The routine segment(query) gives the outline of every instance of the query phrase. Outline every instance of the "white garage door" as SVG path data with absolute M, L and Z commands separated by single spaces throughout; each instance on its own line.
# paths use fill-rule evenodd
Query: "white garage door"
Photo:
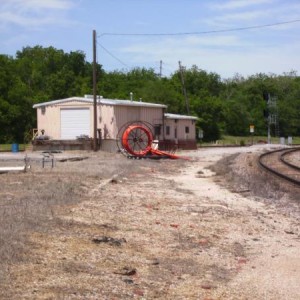
M 61 109 L 61 139 L 77 139 L 75 138 L 81 135 L 85 135 L 90 136 L 90 110 L 87 108 L 82 109 L 84 108 L 76 109 L 78 108 L 74 108 L 70 109 Z

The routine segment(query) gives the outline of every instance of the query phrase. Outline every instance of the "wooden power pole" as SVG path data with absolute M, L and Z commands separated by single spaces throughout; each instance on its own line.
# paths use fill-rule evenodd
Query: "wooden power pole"
M 162 75 L 162 60 L 160 60 L 160 69 L 159 76 L 161 79 Z
M 183 69 L 181 65 L 181 61 L 177 62 L 179 63 L 179 68 L 181 80 L 183 92 L 185 100 L 187 113 L 188 115 L 190 114 L 189 105 L 186 89 L 184 80 Z
M 97 148 L 97 81 L 96 62 L 96 32 L 97 31 L 93 30 L 93 107 L 94 123 L 94 127 L 93 146 L 93 150 L 96 151 L 97 151 L 98 146 Z

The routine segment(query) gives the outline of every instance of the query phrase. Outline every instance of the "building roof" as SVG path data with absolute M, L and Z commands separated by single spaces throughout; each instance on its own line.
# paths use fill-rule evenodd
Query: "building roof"
M 167 108 L 167 106 L 162 104 L 151 103 L 138 101 L 125 100 L 115 99 L 106 99 L 99 97 L 97 97 L 97 103 L 99 104 L 108 105 L 112 105 L 117 106 L 115 105 L 124 106 L 132 106 L 162 108 Z M 46 102 L 40 103 L 33 105 L 33 108 L 37 108 L 46 106 L 50 106 L 64 103 L 73 102 L 75 101 L 78 102 L 93 104 L 93 98 L 89 96 L 85 97 L 73 97 Z
M 198 120 L 198 118 L 194 116 L 181 115 L 177 114 L 165 113 L 164 115 L 166 119 L 176 119 L 181 120 L 179 119 L 186 120 Z

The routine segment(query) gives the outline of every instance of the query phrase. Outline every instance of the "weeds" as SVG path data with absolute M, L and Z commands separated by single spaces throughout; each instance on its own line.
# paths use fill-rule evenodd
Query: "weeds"
M 25 259 L 23 254 L 26 249 L 28 235 L 33 232 L 50 232 L 56 225 L 60 226 L 62 221 L 56 211 L 62 208 L 77 203 L 86 199 L 88 194 L 90 183 L 101 182 L 103 178 L 108 178 L 117 173 L 122 164 L 122 171 L 130 172 L 133 163 L 122 157 L 117 160 L 111 155 L 103 154 L 101 158 L 96 160 L 95 159 L 75 162 L 56 162 L 55 167 L 42 169 L 42 165 L 41 160 L 31 160 L 32 168 L 30 172 L 25 174 L 4 174 L 0 175 L 0 291 L 6 279 L 9 279 L 9 266 L 20 262 Z M 0 165 L 12 165 L 13 161 L 2 161 Z M 139 168 L 139 162 L 135 162 L 135 168 Z M 111 163 L 107 162 L 111 159 Z
M 17 175 L 15 174 L 5 174 L 0 177 L 0 192 L 1 196 L 0 205 L 0 277 L 0 283 L 3 283 L 9 274 L 2 270 L 8 270 L 9 265 L 17 263 L 23 260 L 23 253 L 26 246 L 27 233 L 34 231 L 40 231 L 49 230 L 51 223 L 55 222 L 54 213 L 56 206 L 66 205 L 74 203 L 80 200 L 80 196 L 76 191 L 79 181 L 79 179 L 66 182 L 65 179 L 58 176 L 47 176 L 47 181 L 44 174 Z M 16 184 L 16 177 L 18 177 L 18 184 Z
M 255 155 L 249 155 L 251 156 L 234 154 L 221 160 L 216 164 L 210 167 L 215 173 L 223 178 L 223 183 L 233 191 L 238 192 L 248 191 L 252 196 L 259 197 L 263 202 L 273 204 L 282 211 L 297 218 L 300 218 L 299 195 L 299 189 L 295 188 L 291 185 L 273 175 L 268 173 L 260 168 L 256 162 L 257 158 Z

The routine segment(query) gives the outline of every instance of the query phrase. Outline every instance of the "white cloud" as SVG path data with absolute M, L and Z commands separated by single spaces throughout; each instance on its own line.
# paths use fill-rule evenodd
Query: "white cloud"
M 199 20 L 200 23 L 215 29 L 237 28 L 242 27 L 263 25 L 290 21 L 299 19 L 300 9 L 300 3 L 290 2 L 288 1 L 279 3 L 279 2 L 272 0 L 259 0 L 255 1 L 230 1 L 219 5 L 225 5 L 228 9 L 215 11 L 208 17 Z M 297 26 L 291 23 L 285 25 L 270 27 L 273 30 L 282 30 Z M 228 10 L 231 7 L 239 7 L 239 9 Z
M 222 22 L 244 21 L 250 21 L 260 19 L 264 19 L 266 12 L 261 10 L 257 10 L 253 11 L 249 11 L 241 12 L 226 14 L 220 16 L 215 18 L 215 21 Z
M 1 0 L 0 9 L 0 29 L 9 28 L 10 25 L 15 25 L 20 26 L 26 28 L 30 28 L 34 27 L 37 28 L 44 25 L 55 24 L 65 24 L 68 22 L 66 18 L 62 18 L 65 16 L 64 13 L 73 7 L 75 1 L 67 0 L 6 0 Z
M 214 9 L 223 10 L 232 10 L 244 8 L 247 8 L 251 6 L 255 6 L 265 4 L 271 4 L 275 2 L 277 2 L 273 0 L 232 0 L 218 4 L 214 4 L 210 6 Z
M 164 40 L 159 40 L 157 44 L 154 44 L 168 51 L 171 49 L 177 50 L 179 49 L 186 48 L 191 49 L 197 47 L 215 48 L 222 47 L 232 47 L 245 46 L 245 43 L 237 38 L 237 36 L 231 35 L 203 35 L 199 36 L 195 35 L 191 35 L 184 38 L 175 39 L 171 38 L 168 38 Z M 122 47 L 120 51 L 127 53 L 140 53 L 152 51 L 154 47 L 152 42 L 143 43 L 139 44 L 137 43 L 126 47 Z
M 219 74 L 224 78 L 228 78 L 233 76 L 237 73 L 247 76 L 262 72 L 263 73 L 272 73 L 281 74 L 292 69 L 300 70 L 300 63 L 297 57 L 300 50 L 300 43 L 296 42 L 291 45 L 279 45 L 266 47 L 265 45 L 245 44 L 231 35 L 226 37 L 214 37 L 204 38 L 190 37 L 178 40 L 174 39 L 169 39 L 159 42 L 158 41 L 138 44 L 127 47 L 121 49 L 123 57 L 128 55 L 132 58 L 131 65 L 145 65 L 147 61 L 157 61 L 161 60 L 174 70 L 178 69 L 178 60 L 182 61 L 182 64 L 188 67 L 195 65 L 202 69 Z
M 32 27 L 30 28 L 37 27 L 35 28 L 45 25 L 57 23 L 57 18 L 53 17 L 49 15 L 44 17 L 37 17 L 33 18 L 31 17 L 18 14 L 15 14 L 11 12 L 8 12 L 4 13 L 0 13 L 1 22 L 4 23 L 9 24 L 7 23 L 13 24 L 24 27 Z
M 48 9 L 63 10 L 70 9 L 74 4 L 74 2 L 70 0 L 18 0 L 1 0 L 1 2 L 2 8 L 7 9 L 13 9 L 19 11 L 28 11 L 37 10 Z

